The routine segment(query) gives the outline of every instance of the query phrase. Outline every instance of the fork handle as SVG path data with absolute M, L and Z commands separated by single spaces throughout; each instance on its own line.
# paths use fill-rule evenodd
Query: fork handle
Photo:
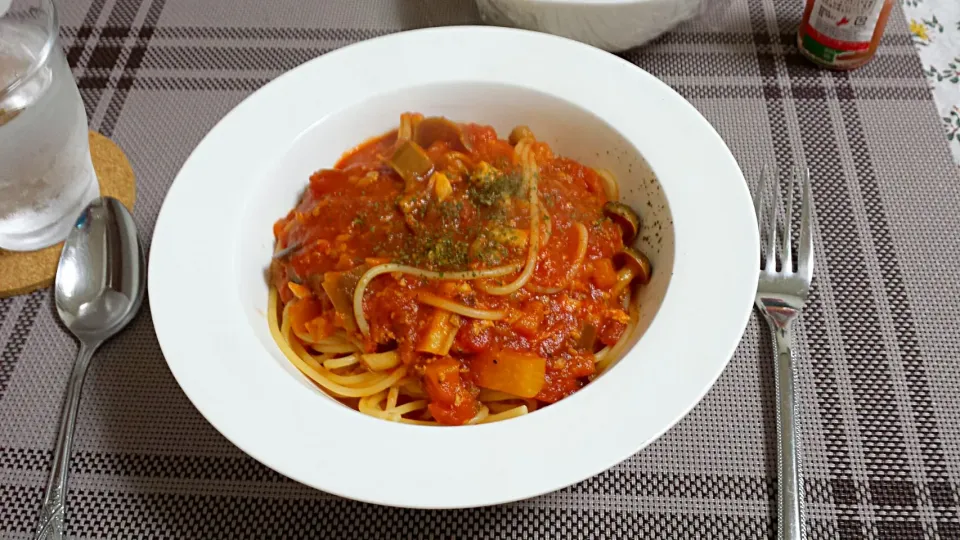
M 803 481 L 801 470 L 796 402 L 794 390 L 795 368 L 792 355 L 793 334 L 790 324 L 774 328 L 774 338 L 777 354 L 775 375 L 777 402 L 778 458 L 778 539 L 783 540 L 800 540 L 805 538 L 803 499 Z

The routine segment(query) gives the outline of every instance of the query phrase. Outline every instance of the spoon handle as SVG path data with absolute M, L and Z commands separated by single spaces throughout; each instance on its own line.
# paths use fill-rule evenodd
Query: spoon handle
M 99 343 L 90 345 L 81 343 L 76 361 L 71 372 L 64 403 L 50 473 L 38 524 L 34 538 L 38 540 L 60 540 L 63 536 L 63 530 L 70 452 L 84 378 L 91 359 Z

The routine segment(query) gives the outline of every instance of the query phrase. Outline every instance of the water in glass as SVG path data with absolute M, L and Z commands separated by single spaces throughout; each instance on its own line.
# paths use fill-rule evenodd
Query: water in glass
M 86 116 L 81 98 L 56 35 L 57 27 L 55 9 L 51 0 L 14 0 L 3 14 L 3 4 L 10 0 L 0 0 L 0 249 L 24 251 L 38 249 L 57 243 L 65 238 L 74 220 L 88 203 L 100 193 L 90 157 Z

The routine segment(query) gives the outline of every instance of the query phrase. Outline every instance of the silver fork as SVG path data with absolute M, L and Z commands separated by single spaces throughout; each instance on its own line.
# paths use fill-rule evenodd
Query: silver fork
M 803 482 L 800 459 L 797 414 L 794 386 L 795 369 L 792 352 L 793 331 L 792 323 L 799 314 L 807 298 L 813 275 L 814 263 L 811 224 L 812 202 L 808 169 L 799 174 L 802 194 L 799 245 L 797 251 L 797 264 L 793 265 L 793 252 L 791 229 L 795 175 L 790 178 L 785 206 L 780 253 L 780 270 L 777 269 L 777 241 L 778 207 L 781 199 L 777 176 L 764 166 L 755 202 L 758 222 L 766 245 L 765 253 L 761 253 L 761 268 L 755 304 L 766 320 L 772 332 L 776 351 L 775 379 L 776 383 L 778 450 L 778 538 L 782 540 L 798 540 L 806 538 L 804 525 Z

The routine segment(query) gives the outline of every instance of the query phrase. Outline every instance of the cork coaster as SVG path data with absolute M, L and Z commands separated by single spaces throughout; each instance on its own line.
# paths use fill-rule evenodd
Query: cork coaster
M 29 252 L 15 252 L 0 250 L 0 298 L 23 294 L 51 285 L 54 279 L 63 243 L 37 251 Z M 99 181 L 101 195 L 115 197 L 132 211 L 135 200 L 136 186 L 134 174 L 125 154 L 113 141 L 98 133 L 90 131 L 89 136 L 90 151 L 94 168 Z

